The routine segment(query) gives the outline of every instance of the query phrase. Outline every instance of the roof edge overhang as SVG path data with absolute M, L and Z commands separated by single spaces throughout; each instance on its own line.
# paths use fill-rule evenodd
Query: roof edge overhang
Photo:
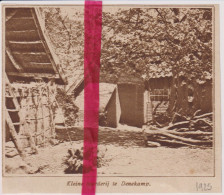
M 47 55 L 48 55 L 54 70 L 57 76 L 55 78 L 58 82 L 58 84 L 62 84 L 64 85 L 68 84 L 67 77 L 66 77 L 63 69 L 60 64 L 60 62 L 58 58 L 55 54 L 54 50 L 51 46 L 50 37 L 49 39 L 48 33 L 47 33 L 45 28 L 45 24 L 41 16 L 41 14 L 38 8 L 31 8 L 32 13 L 34 18 L 35 24 L 37 27 L 40 38 L 43 40 L 44 47 L 46 51 Z

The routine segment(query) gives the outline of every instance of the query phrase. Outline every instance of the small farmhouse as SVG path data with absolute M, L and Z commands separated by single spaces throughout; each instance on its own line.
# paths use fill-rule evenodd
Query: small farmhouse
M 152 103 L 152 107 L 154 108 L 159 105 L 155 112 L 159 113 L 163 113 L 169 111 L 173 106 L 177 107 L 181 111 L 183 115 L 193 113 L 197 110 L 201 110 L 201 113 L 212 112 L 212 77 L 208 76 L 206 80 L 202 82 L 198 79 L 193 79 L 190 81 L 183 75 L 179 75 L 178 83 L 174 83 L 174 80 L 171 68 L 168 68 L 166 65 L 163 64 L 159 65 L 151 66 L 150 72 L 145 81 L 145 86 L 149 96 L 149 99 L 145 101 Z
M 150 122 L 155 119 L 155 116 L 161 120 L 160 122 L 165 122 L 169 113 L 175 105 L 177 109 L 183 115 L 187 117 L 199 109 L 201 113 L 212 112 L 212 85 L 211 78 L 202 83 L 196 81 L 188 83 L 186 78 L 184 76 L 180 76 L 178 85 L 175 90 L 172 70 L 165 64 L 157 64 L 155 65 L 151 65 L 147 77 L 142 78 L 137 76 L 122 74 L 116 84 L 103 83 L 99 84 L 102 90 L 104 85 L 109 95 L 106 99 L 109 106 L 104 106 L 100 113 L 100 125 L 106 126 L 104 118 L 106 118 L 115 121 L 111 123 L 107 121 L 107 126 L 116 127 L 118 123 L 125 124 L 132 126 L 141 127 L 146 123 Z M 79 95 L 84 87 L 84 81 L 83 77 L 75 82 L 68 89 L 68 93 L 72 93 L 76 97 L 76 105 L 79 106 L 80 102 L 84 103 L 84 96 Z M 115 99 L 111 94 L 109 86 L 117 86 L 116 88 L 117 94 Z M 81 125 L 83 125 L 83 116 L 84 110 L 80 107 L 79 116 L 80 114 Z M 104 100 L 102 91 L 100 90 L 100 101 Z M 115 114 L 109 111 L 112 106 Z M 112 103 L 110 102 L 119 102 L 120 103 Z M 179 97 L 175 97 L 177 93 Z M 111 96 L 111 100 L 107 98 Z
M 188 83 L 184 75 L 180 76 L 178 87 L 177 85 L 174 93 L 174 84 L 172 72 L 171 68 L 170 68 L 163 64 L 155 65 L 151 65 L 147 77 L 144 78 L 144 80 L 139 77 L 134 76 L 130 75 L 125 75 L 121 76 L 117 83 L 118 87 L 118 91 L 121 108 L 121 117 L 120 122 L 128 125 L 133 126 L 141 127 L 145 123 L 150 122 L 156 114 L 166 115 L 174 105 L 181 110 L 182 115 L 187 115 L 192 114 L 199 109 L 201 113 L 212 112 L 212 81 L 210 76 L 206 81 L 202 82 L 196 80 Z M 174 96 L 178 93 L 178 97 Z

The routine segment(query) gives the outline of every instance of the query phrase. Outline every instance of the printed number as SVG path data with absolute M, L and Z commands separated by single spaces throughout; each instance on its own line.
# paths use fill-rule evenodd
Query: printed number
M 211 191 L 212 189 L 212 184 L 210 183 L 200 183 L 196 182 L 196 187 L 197 191 Z

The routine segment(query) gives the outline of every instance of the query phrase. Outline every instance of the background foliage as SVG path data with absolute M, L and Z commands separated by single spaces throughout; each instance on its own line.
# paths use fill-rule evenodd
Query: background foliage
M 113 9 L 105 8 L 103 12 L 102 25 L 101 65 L 100 82 L 107 82 L 116 83 L 120 77 L 126 75 L 144 79 L 155 78 L 173 75 L 171 98 L 169 109 L 171 115 L 178 111 L 177 107 L 182 108 L 182 111 L 190 110 L 194 112 L 197 106 L 193 109 L 187 105 L 187 98 L 180 95 L 182 86 L 189 86 L 194 89 L 196 84 L 203 85 L 208 81 L 212 81 L 212 8 L 125 8 Z M 84 17 L 82 8 L 40 8 L 45 18 L 45 25 L 50 37 L 56 52 L 60 59 L 63 67 L 69 80 L 69 84 L 73 83 L 79 77 L 83 75 L 84 39 Z

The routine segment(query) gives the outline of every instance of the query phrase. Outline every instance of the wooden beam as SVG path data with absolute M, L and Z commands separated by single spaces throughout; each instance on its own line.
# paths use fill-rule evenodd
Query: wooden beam
M 29 64 L 31 62 L 48 63 L 50 63 L 50 61 L 47 54 L 43 52 L 38 53 L 34 52 L 21 53 L 19 52 L 13 52 L 13 56 L 14 55 L 16 59 L 20 60 L 23 64 L 23 67 L 27 66 L 24 64 Z M 52 66 L 51 69 L 53 70 Z M 28 66 L 27 68 L 29 68 Z M 31 66 L 30 68 L 32 68 Z
M 51 61 L 53 67 L 56 73 L 59 73 L 59 75 L 61 79 L 64 83 L 64 84 L 68 84 L 67 79 L 64 73 L 64 70 L 61 68 L 59 60 L 57 56 L 55 55 L 54 50 L 51 46 L 50 38 L 46 32 L 44 24 L 45 24 L 43 20 L 40 15 L 38 8 L 33 8 L 35 9 L 31 9 L 31 12 L 34 19 L 35 24 L 37 28 L 39 35 L 43 42 L 44 47 Z
M 6 39 L 10 41 L 21 41 L 19 42 L 27 41 L 31 42 L 32 41 L 40 41 L 40 38 L 37 31 L 35 30 L 26 30 L 22 31 L 7 31 L 6 34 Z
M 33 70 L 36 69 L 34 70 L 39 69 L 37 70 L 44 69 L 42 70 L 48 73 L 52 73 L 53 74 L 54 73 L 55 75 L 53 68 L 52 70 L 52 66 L 51 63 L 47 63 L 37 62 L 30 62 L 29 65 L 30 68 L 31 66 Z
M 7 21 L 6 25 L 6 29 L 10 31 L 17 30 L 35 30 L 36 26 L 35 25 L 34 20 L 31 16 L 31 18 L 21 19 L 20 20 L 16 19 L 13 17 L 11 19 Z
M 6 117 L 6 123 L 8 124 L 10 135 L 11 133 L 12 140 L 19 154 L 22 158 L 23 159 L 24 159 L 26 155 L 25 154 L 19 139 L 14 126 L 8 112 L 7 113 L 7 109 L 5 113 L 6 113 L 5 119 Z
M 20 8 L 16 7 L 11 7 L 13 8 L 8 8 L 7 7 L 8 11 L 12 10 L 10 11 L 17 10 L 17 12 L 15 16 L 16 18 L 23 17 L 32 17 L 32 16 L 31 12 L 30 7 L 23 7 L 25 8 L 19 7 Z
M 37 40 L 39 41 L 8 41 L 10 46 L 11 50 L 15 52 L 45 52 L 45 50 L 43 44 L 41 40 Z
M 42 66 L 40 67 L 47 66 L 51 66 L 51 63 L 46 63 L 34 62 L 30 62 L 31 65 L 38 66 Z
M 5 77 L 5 84 L 9 85 L 8 86 L 8 89 L 13 101 L 15 107 L 18 111 L 20 108 L 20 106 L 17 99 L 15 95 L 12 91 L 12 87 L 7 75 L 5 74 L 4 73 Z
M 18 55 L 44 55 L 45 57 L 46 53 L 44 52 L 12 52 L 13 54 Z
M 14 58 L 10 49 L 7 45 L 6 48 L 6 52 L 9 58 L 13 65 L 16 69 L 17 70 L 20 72 L 23 71 L 23 68 L 18 64 Z
M 27 16 L 23 17 L 13 17 L 14 20 L 27 20 L 31 19 L 32 21 L 33 17 L 31 16 Z
M 39 78 L 53 78 L 58 79 L 60 78 L 58 74 L 42 73 L 23 73 L 19 72 L 21 73 L 13 72 L 7 72 L 7 75 L 10 76 L 26 77 Z
M 12 33 L 29 33 L 36 32 L 36 30 L 17 30 L 19 31 L 15 30 L 13 31 L 8 31 L 5 33 L 9 33 L 7 32 Z
M 40 40 L 36 41 L 8 41 L 9 43 L 16 44 L 42 44 L 42 41 Z
M 17 12 L 16 8 L 14 11 L 9 14 L 6 14 L 6 22 L 10 20 Z

